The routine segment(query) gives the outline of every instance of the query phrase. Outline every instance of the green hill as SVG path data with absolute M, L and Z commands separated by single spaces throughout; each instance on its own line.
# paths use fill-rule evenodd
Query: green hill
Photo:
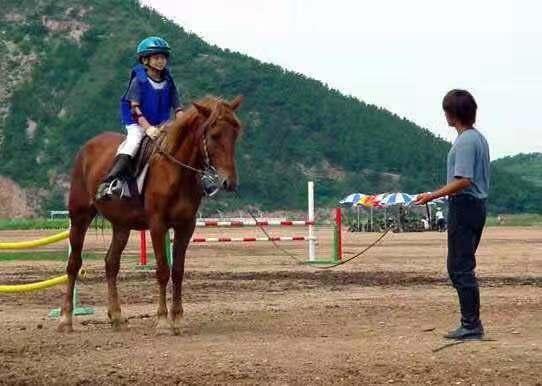
M 524 153 L 513 156 L 505 157 L 494 161 L 495 166 L 501 169 L 520 177 L 526 181 L 530 182 L 535 185 L 542 188 L 542 153 L 536 153 L 522 154 Z
M 239 114 L 246 128 L 237 153 L 243 202 L 227 199 L 220 202 L 229 208 L 249 204 L 266 209 L 305 207 L 306 180 L 316 180 L 319 205 L 332 205 L 351 191 L 376 192 L 399 190 L 413 192 L 429 190 L 445 180 L 445 157 L 450 144 L 411 122 L 380 108 L 343 95 L 319 82 L 270 64 L 265 64 L 246 56 L 212 46 L 151 10 L 141 8 L 137 1 L 123 0 L 56 1 L 48 0 L 7 0 L 0 18 L 0 70 L 4 76 L 0 78 L 0 174 L 14 180 L 32 195 L 43 209 L 62 207 L 73 156 L 86 140 L 105 130 L 121 130 L 118 117 L 118 99 L 124 90 L 134 57 L 134 47 L 141 38 L 150 35 L 164 36 L 173 46 L 171 69 L 186 104 L 209 93 L 229 97 L 242 93 L 247 99 Z M 494 210 L 532 211 L 533 197 L 541 197 L 541 189 L 519 177 L 513 185 L 522 192 L 521 202 L 501 194 L 507 188 L 499 186 L 516 177 L 499 169 L 491 205 Z
M 532 153 L 528 154 L 519 154 L 515 156 L 502 158 L 492 162 L 493 184 L 492 195 L 500 199 L 494 201 L 492 208 L 493 212 L 521 212 L 542 213 L 542 195 L 540 194 L 542 187 L 542 153 Z

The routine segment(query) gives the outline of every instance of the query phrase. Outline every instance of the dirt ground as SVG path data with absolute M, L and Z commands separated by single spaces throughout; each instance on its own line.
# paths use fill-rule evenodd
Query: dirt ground
M 75 333 L 61 335 L 54 330 L 58 321 L 47 318 L 48 310 L 61 304 L 63 286 L 38 292 L 0 296 L 0 384 L 335 384 L 507 384 L 542 385 L 542 229 L 494 227 L 486 229 L 478 254 L 478 274 L 481 280 L 482 314 L 488 340 L 451 345 L 440 336 L 458 323 L 458 307 L 455 293 L 447 281 L 445 269 L 445 234 L 432 232 L 387 235 L 381 244 L 353 262 L 331 270 L 323 270 L 297 263 L 267 243 L 194 245 L 189 248 L 184 288 L 185 316 L 181 336 L 155 336 L 154 329 L 157 289 L 153 273 L 137 266 L 138 237 L 132 237 L 123 262 L 119 286 L 124 315 L 130 319 L 126 331 L 113 332 L 107 322 L 103 262 L 96 260 L 85 261 L 87 277 L 78 285 L 81 305 L 95 307 L 95 315 L 74 318 Z M 3 262 L 0 266 L 0 284 L 13 284 L 41 280 L 64 273 L 64 262 Z M 345 233 L 345 256 L 350 256 L 370 243 L 378 235 Z M 110 235 L 90 231 L 85 251 L 105 252 Z M 0 232 L 1 241 L 28 240 L 55 232 Z M 318 231 L 320 256 L 329 256 L 331 248 L 331 230 L 323 228 Z M 196 232 L 203 235 L 243 236 L 258 235 L 257 229 Z M 306 255 L 306 246 L 301 243 L 280 244 L 303 260 Z M 274 235 L 303 234 L 301 229 L 272 230 Z M 65 253 L 66 244 L 61 243 L 44 249 Z

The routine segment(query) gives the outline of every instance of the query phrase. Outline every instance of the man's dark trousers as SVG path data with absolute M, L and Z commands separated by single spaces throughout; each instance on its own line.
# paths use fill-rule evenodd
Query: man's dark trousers
M 478 283 L 475 273 L 476 262 L 475 255 L 482 233 L 486 218 L 486 208 L 484 199 L 479 199 L 471 195 L 462 194 L 454 196 L 450 196 L 449 203 L 448 234 L 448 248 L 447 269 L 451 280 L 458 293 L 461 312 L 461 322 L 464 327 L 470 329 L 480 326 L 480 300 Z

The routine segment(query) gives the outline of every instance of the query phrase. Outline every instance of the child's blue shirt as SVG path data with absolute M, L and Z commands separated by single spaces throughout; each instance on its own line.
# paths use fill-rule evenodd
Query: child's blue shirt
M 172 78 L 168 71 L 164 69 L 163 80 L 159 82 L 152 80 L 147 74 L 145 67 L 139 63 L 132 70 L 129 84 L 127 89 L 121 99 L 121 108 L 122 124 L 128 125 L 137 123 L 132 114 L 131 102 L 137 102 L 142 113 L 146 120 L 152 125 L 157 126 L 170 119 L 171 115 L 171 110 L 180 106 L 179 94 Z

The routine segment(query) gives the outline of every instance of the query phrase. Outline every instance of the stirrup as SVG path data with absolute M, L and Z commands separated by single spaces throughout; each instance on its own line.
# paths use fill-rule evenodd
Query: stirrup
M 108 183 L 106 182 L 100 184 L 96 197 L 97 200 L 106 200 L 110 199 L 114 196 L 118 196 L 121 198 L 122 191 L 122 187 L 123 183 L 120 179 L 117 178 L 112 181 Z M 108 185 L 104 187 L 105 183 Z
M 122 193 L 123 187 L 123 181 L 118 178 L 117 178 L 110 182 L 108 189 L 107 188 L 107 193 L 111 195 L 116 195 L 120 197 Z

